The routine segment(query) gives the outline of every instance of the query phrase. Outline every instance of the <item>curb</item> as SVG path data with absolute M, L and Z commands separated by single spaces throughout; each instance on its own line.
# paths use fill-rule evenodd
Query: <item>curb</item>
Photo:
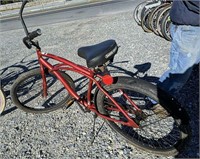
M 38 5 L 26 7 L 26 9 L 24 11 L 24 15 L 27 15 L 41 13 L 57 10 L 68 9 L 72 8 L 85 6 L 95 4 L 104 3 L 114 1 L 112 0 L 75 0 L 67 1 L 66 0 L 62 1 L 50 2 L 42 5 Z M 11 10 L 0 12 L 0 16 L 1 20 L 11 19 L 13 18 L 17 18 L 19 15 L 19 10 L 21 6 L 21 1 L 19 4 L 18 2 L 19 8 L 12 10 Z

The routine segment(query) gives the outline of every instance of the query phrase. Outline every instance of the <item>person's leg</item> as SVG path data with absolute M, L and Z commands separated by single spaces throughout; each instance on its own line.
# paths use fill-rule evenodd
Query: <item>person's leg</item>
M 178 91 L 187 81 L 192 71 L 192 66 L 200 61 L 200 27 L 185 26 L 185 25 L 181 26 L 177 26 L 172 24 L 171 26 L 171 30 L 172 40 L 170 54 L 170 61 L 168 70 L 161 76 L 159 80 L 158 87 L 172 94 L 176 91 Z
M 173 95 L 175 93 L 181 89 L 185 84 L 189 78 L 191 74 L 192 70 L 193 67 L 189 67 L 191 68 L 187 69 L 184 73 L 180 74 L 175 74 L 169 73 L 165 79 L 161 82 L 161 78 L 159 81 L 157 85 L 162 89 L 169 93 Z M 167 73 L 169 72 L 164 72 Z

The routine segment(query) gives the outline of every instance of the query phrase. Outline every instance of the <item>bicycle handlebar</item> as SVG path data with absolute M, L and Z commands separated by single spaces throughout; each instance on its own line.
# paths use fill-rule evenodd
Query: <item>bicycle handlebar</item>
M 23 38 L 23 41 L 27 48 L 30 49 L 32 48 L 32 45 L 37 46 L 35 47 L 40 48 L 38 44 L 38 43 L 33 42 L 32 40 L 37 37 L 41 35 L 42 34 L 40 29 L 38 29 L 30 33 L 29 33 L 26 25 L 23 18 L 23 12 L 25 5 L 30 1 L 28 0 L 23 0 L 22 5 L 20 9 L 20 12 L 19 12 L 22 25 L 26 34 L 26 37 Z
M 38 29 L 28 34 L 28 36 L 30 39 L 31 40 L 32 40 L 38 36 L 40 36 L 42 34 L 40 29 Z
M 28 30 L 26 26 L 22 15 L 23 13 L 23 11 L 25 6 L 28 2 L 28 0 L 24 0 L 22 3 L 22 6 L 21 6 L 19 14 L 20 14 L 20 19 L 25 32 L 28 37 Z
M 28 49 L 31 49 L 33 44 L 35 46 L 38 48 L 39 48 L 39 45 L 36 43 L 32 41 L 32 40 L 38 36 L 42 35 L 41 34 L 41 30 L 39 29 L 36 30 L 30 33 L 28 33 L 28 36 L 24 37 L 23 40 L 24 43 Z

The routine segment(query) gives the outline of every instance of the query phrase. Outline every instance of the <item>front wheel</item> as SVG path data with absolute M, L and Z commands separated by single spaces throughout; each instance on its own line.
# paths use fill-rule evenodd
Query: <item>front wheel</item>
M 143 80 L 125 77 L 118 77 L 115 83 L 109 86 L 104 86 L 104 88 L 108 93 L 127 113 L 131 119 L 139 125 L 139 128 L 130 127 L 117 122 L 106 120 L 107 124 L 116 132 L 119 134 L 129 142 L 135 146 L 144 150 L 158 154 L 165 155 L 174 155 L 178 153 L 182 149 L 186 142 L 189 137 L 189 127 L 187 122 L 182 122 L 182 118 L 177 118 L 175 114 L 171 113 L 170 106 L 166 111 L 167 104 L 164 109 L 161 104 L 158 105 L 159 101 L 160 101 L 158 92 L 156 86 Z M 96 102 L 98 111 L 103 114 L 114 119 L 121 120 L 126 123 L 127 119 L 102 91 L 99 91 L 96 98 Z M 132 105 L 128 99 L 123 95 L 122 91 L 132 100 L 143 113 L 137 113 Z
M 17 107 L 27 112 L 36 113 L 46 113 L 52 111 L 53 111 L 64 106 L 64 105 L 68 105 L 71 104 L 72 98 L 61 82 L 57 79 L 55 75 L 46 71 L 45 76 L 46 74 L 47 92 L 47 97 L 43 97 L 43 82 L 39 67 L 38 69 L 31 70 L 25 73 L 18 77 L 12 86 L 11 90 L 11 94 L 12 100 Z M 69 76 L 63 72 L 60 72 L 62 76 L 69 85 L 74 89 L 75 87 L 74 83 L 70 76 Z
M 4 93 L 2 89 L 0 89 L 0 114 L 4 111 L 6 104 L 6 99 Z

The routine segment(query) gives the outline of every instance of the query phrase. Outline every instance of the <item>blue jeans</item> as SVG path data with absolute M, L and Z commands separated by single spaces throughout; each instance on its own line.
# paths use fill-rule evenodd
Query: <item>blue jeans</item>
M 178 91 L 187 81 L 192 71 L 192 67 L 200 62 L 200 27 L 189 26 L 183 25 L 177 25 L 171 24 L 170 29 L 170 31 L 172 38 L 170 53 L 170 60 L 168 70 L 160 77 L 158 85 L 159 87 L 172 94 Z

